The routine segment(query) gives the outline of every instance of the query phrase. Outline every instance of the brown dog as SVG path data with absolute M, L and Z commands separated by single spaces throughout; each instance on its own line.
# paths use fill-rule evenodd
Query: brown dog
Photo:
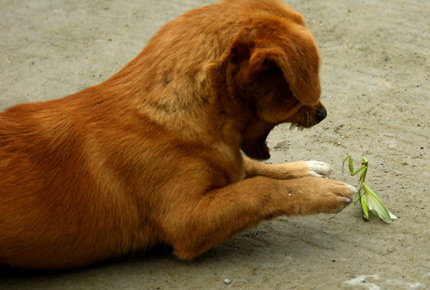
M 268 165 L 242 157 L 241 150 L 252 159 L 266 159 L 270 157 L 265 140 L 271 129 L 279 123 L 289 122 L 300 127 L 309 127 L 321 121 L 327 114 L 320 101 L 319 56 L 312 35 L 305 27 L 303 17 L 277 0 L 224 0 L 219 3 L 191 11 L 166 25 L 158 32 L 141 54 L 118 73 L 103 83 L 62 99 L 15 106 L 0 114 L 0 264 L 20 268 L 43 269 L 72 268 L 146 249 L 160 243 L 171 245 L 176 255 L 185 259 L 191 259 L 247 228 L 279 215 L 301 215 L 338 212 L 350 203 L 355 189 L 349 185 L 319 177 L 328 175 L 330 170 L 326 164 L 313 161 Z

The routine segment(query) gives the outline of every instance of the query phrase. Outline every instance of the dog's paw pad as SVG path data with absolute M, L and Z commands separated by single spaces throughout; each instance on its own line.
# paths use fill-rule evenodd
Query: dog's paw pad
M 313 160 L 311 161 L 307 161 L 307 163 L 309 170 L 309 175 L 316 177 L 327 177 L 331 174 L 332 170 L 332 168 L 328 164 L 321 162 Z

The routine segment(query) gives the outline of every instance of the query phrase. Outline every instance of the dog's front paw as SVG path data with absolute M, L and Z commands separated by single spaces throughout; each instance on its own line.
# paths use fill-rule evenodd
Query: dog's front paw
M 318 177 L 328 178 L 332 171 L 332 168 L 328 164 L 321 162 L 313 160 L 305 162 L 307 165 L 309 170 L 308 173 L 309 176 Z
M 306 215 L 323 213 L 330 214 L 338 213 L 339 212 L 352 203 L 354 194 L 357 192 L 356 188 L 348 184 L 325 178 L 304 177 L 302 178 L 291 180 L 286 180 L 287 186 L 286 185 L 287 190 L 283 192 L 286 201 L 285 204 L 285 215 Z
M 321 213 L 338 213 L 344 209 L 347 206 L 352 203 L 354 194 L 358 191 L 354 186 L 341 182 L 331 180 L 327 179 L 317 179 L 321 182 L 319 182 L 318 190 L 320 191 L 317 195 L 320 200 L 320 205 L 319 209 Z

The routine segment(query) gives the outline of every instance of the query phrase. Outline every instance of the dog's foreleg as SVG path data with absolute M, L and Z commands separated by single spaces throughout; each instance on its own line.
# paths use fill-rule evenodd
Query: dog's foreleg
M 327 164 L 322 162 L 316 161 L 303 161 L 293 162 L 281 164 L 267 164 L 256 161 L 246 157 L 244 158 L 245 174 L 246 178 L 258 176 L 263 176 L 272 178 L 277 179 L 291 179 L 304 177 L 308 176 L 317 177 L 328 177 L 332 171 L 331 167 Z
M 164 240 L 173 247 L 176 255 L 185 259 L 191 259 L 197 256 L 241 231 L 251 227 L 263 220 L 282 215 L 304 215 L 322 213 L 337 213 L 350 203 L 356 190 L 350 185 L 326 179 L 309 177 L 291 180 L 278 180 L 265 177 L 254 177 L 217 189 L 212 190 L 203 194 L 191 194 L 187 196 L 186 206 L 170 207 L 163 219 Z

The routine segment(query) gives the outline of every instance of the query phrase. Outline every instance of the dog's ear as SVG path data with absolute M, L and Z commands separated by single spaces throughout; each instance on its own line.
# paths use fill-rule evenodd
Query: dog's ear
M 273 71 L 274 68 L 282 74 L 295 98 L 305 105 L 313 105 L 319 102 L 321 91 L 319 77 L 319 53 L 312 37 L 308 31 L 304 30 L 294 33 L 280 33 L 277 38 L 258 29 L 242 29 L 236 36 L 229 49 L 226 59 L 237 67 L 242 72 L 241 79 L 248 78 L 258 78 L 259 75 L 265 74 L 268 70 Z
M 319 79 L 319 64 L 320 60 L 318 50 L 310 33 L 304 29 L 291 32 L 284 31 L 273 35 L 273 31 L 267 31 L 258 28 L 256 29 L 242 29 L 236 36 L 230 48 L 230 61 L 234 64 L 246 69 L 248 77 L 253 78 L 265 73 L 269 70 L 271 71 L 275 68 L 280 71 L 288 84 L 290 90 L 299 101 L 305 105 L 313 105 L 319 101 L 321 91 Z
M 269 70 L 273 70 L 273 67 L 277 67 L 284 77 L 289 86 L 290 90 L 296 98 L 304 105 L 313 105 L 319 101 L 321 91 L 319 77 L 319 56 L 317 51 L 310 49 L 301 53 L 298 52 L 297 48 L 292 45 L 274 46 L 254 49 L 250 56 L 249 65 L 250 74 L 258 77 L 259 74 L 264 74 Z

